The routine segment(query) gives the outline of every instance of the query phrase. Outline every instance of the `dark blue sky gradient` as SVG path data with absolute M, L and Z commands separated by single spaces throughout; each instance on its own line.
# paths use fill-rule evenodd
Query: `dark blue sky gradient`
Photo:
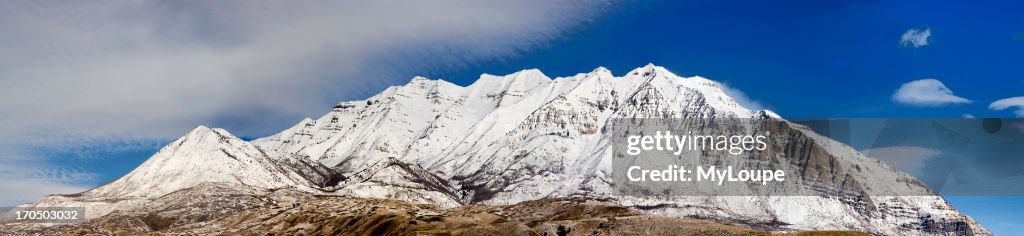
M 467 86 L 482 73 L 507 74 L 526 68 L 539 68 L 550 76 L 567 76 L 605 66 L 618 75 L 651 62 L 665 67 L 681 75 L 701 75 L 739 89 L 785 117 L 815 118 L 835 117 L 958 117 L 967 114 L 983 117 L 1011 117 L 1010 111 L 997 112 L 986 109 L 990 102 L 1003 98 L 1024 95 L 1024 13 L 1022 6 L 995 5 L 991 2 L 934 3 L 920 2 L 859 1 L 855 2 L 812 1 L 793 3 L 734 1 L 674 2 L 645 2 L 626 7 L 556 42 L 516 58 L 479 64 L 465 68 L 424 73 L 410 72 L 409 77 L 421 74 Z M 913 108 L 891 103 L 891 95 L 904 82 L 933 77 L 943 82 L 959 96 L 974 100 L 972 104 L 935 108 Z M 931 28 L 930 45 L 918 48 L 900 47 L 900 35 L 912 28 Z

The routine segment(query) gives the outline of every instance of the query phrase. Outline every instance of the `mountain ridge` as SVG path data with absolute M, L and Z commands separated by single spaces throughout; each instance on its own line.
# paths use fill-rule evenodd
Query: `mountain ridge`
M 415 203 L 427 203 L 450 207 L 466 204 L 502 205 L 547 198 L 582 196 L 608 200 L 661 216 L 708 218 L 754 225 L 773 225 L 775 230 L 837 229 L 860 230 L 882 234 L 898 234 L 910 232 L 988 234 L 981 225 L 954 209 L 940 197 L 873 197 L 864 202 L 817 196 L 762 197 L 633 197 L 612 195 L 610 138 L 605 130 L 612 118 L 755 119 L 785 123 L 779 115 L 767 110 L 749 110 L 727 94 L 720 83 L 698 76 L 681 77 L 664 68 L 649 63 L 618 78 L 602 66 L 588 73 L 551 79 L 535 68 L 503 76 L 486 75 L 466 87 L 418 76 L 404 86 L 393 86 L 367 99 L 337 103 L 328 114 L 316 119 L 307 118 L 277 134 L 247 142 L 238 139 L 226 131 L 201 126 L 172 143 L 123 178 L 76 196 L 43 198 L 37 205 L 54 205 L 91 197 L 131 197 L 130 204 L 108 208 L 128 208 L 160 195 L 207 182 L 224 182 L 269 189 L 294 188 L 317 194 L 331 194 L 373 198 L 396 198 Z M 816 160 L 837 162 L 841 166 L 821 169 L 826 173 L 842 174 L 853 165 L 863 166 L 873 174 L 855 174 L 851 181 L 864 188 L 887 188 L 873 179 L 879 176 L 914 179 L 880 162 L 873 162 L 849 147 L 794 125 L 781 131 L 796 133 L 800 142 L 818 153 L 793 153 L 806 159 L 786 159 L 787 166 Z M 219 175 L 201 175 L 183 183 L 149 187 L 143 182 L 166 183 L 157 179 L 130 181 L 151 172 L 182 176 L 182 169 L 155 168 L 148 162 L 173 161 L 176 156 L 216 162 L 198 165 L 219 167 L 205 170 Z M 240 171 L 221 175 L 224 168 Z M 194 148 L 178 151 L 181 145 Z M 157 165 L 179 167 L 189 164 Z M 917 212 L 901 212 L 908 208 Z

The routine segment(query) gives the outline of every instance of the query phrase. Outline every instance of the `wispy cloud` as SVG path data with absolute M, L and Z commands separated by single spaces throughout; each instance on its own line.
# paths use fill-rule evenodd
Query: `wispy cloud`
M 930 28 L 922 29 L 924 30 L 912 28 L 906 31 L 901 37 L 900 44 L 902 47 L 906 47 L 911 46 L 915 48 L 922 47 L 928 45 L 931 34 Z
M 721 86 L 724 92 L 736 101 L 737 103 L 746 108 L 756 110 L 766 109 L 766 106 L 762 102 L 749 98 L 745 93 L 738 89 L 732 87 L 725 83 L 722 83 Z
M 150 143 L 170 140 L 199 124 L 224 126 L 244 136 L 264 135 L 305 117 L 325 112 L 334 102 L 365 96 L 384 87 L 407 80 L 403 72 L 445 69 L 513 56 L 553 41 L 611 8 L 604 2 L 548 1 L 509 2 L 492 1 L 343 1 L 70 1 L 59 3 L 33 1 L 5 1 L 0 7 L 0 91 L 0 162 L 40 149 L 59 151 L 115 143 Z
M 0 162 L 0 192 L 5 193 L 0 195 L 0 207 L 8 207 L 36 201 L 42 196 L 50 194 L 66 194 L 79 192 L 90 188 L 83 184 L 95 180 L 95 174 L 74 168 L 64 167 L 53 167 L 43 163 L 23 158 L 12 158 L 5 156 Z
M 946 105 L 971 103 L 971 100 L 954 95 L 953 91 L 948 88 L 939 80 L 928 78 L 930 79 L 924 79 L 912 81 L 904 84 L 892 94 L 892 100 L 897 103 L 906 105 L 924 107 L 933 107 Z
M 990 109 L 1000 111 L 998 110 L 1012 109 L 1016 109 L 1014 112 L 1017 117 L 1024 117 L 1024 95 L 1019 97 L 1014 97 L 998 100 L 990 104 L 989 107 Z
M 70 194 L 88 190 L 89 188 L 73 185 L 36 179 L 0 179 L 0 191 L 4 191 L 5 194 L 0 194 L 0 206 L 11 207 L 26 203 L 30 203 L 38 199 L 42 196 L 53 194 Z

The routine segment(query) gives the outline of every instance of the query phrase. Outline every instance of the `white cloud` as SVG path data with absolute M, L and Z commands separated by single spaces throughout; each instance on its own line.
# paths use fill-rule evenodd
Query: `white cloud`
M 745 93 L 738 89 L 733 88 L 722 82 L 721 86 L 723 90 L 726 94 L 732 98 L 739 104 L 745 108 L 755 110 L 759 110 L 767 108 L 759 101 L 749 98 Z
M 223 126 L 243 136 L 256 136 L 279 130 L 304 117 L 322 114 L 337 101 L 362 98 L 389 85 L 408 81 L 404 74 L 456 68 L 479 62 L 507 58 L 553 41 L 611 8 L 604 2 L 537 1 L 533 2 L 428 1 L 225 1 L 69 1 L 58 4 L 35 1 L 4 1 L 0 5 L 0 79 L 0 165 L 12 159 L 41 159 L 31 153 L 40 149 L 64 151 L 116 144 L 145 146 L 175 138 L 199 124 Z
M 989 109 L 995 110 L 1016 109 L 1014 112 L 1017 117 L 1024 117 L 1024 96 L 1019 97 L 1014 97 L 998 100 L 994 102 L 989 105 Z
M 939 80 L 929 78 L 909 82 L 902 85 L 892 96 L 892 100 L 897 103 L 907 105 L 923 107 L 932 107 L 955 104 L 963 104 L 970 103 L 970 100 L 957 96 Z
M 44 196 L 52 194 L 71 194 L 89 190 L 89 188 L 78 186 L 49 182 L 33 179 L 26 179 L 22 180 L 0 180 L 0 192 L 5 193 L 0 195 L 0 206 L 16 206 L 22 204 L 34 202 Z
M 923 30 L 913 28 L 908 30 L 901 36 L 900 45 L 904 47 L 911 46 L 915 48 L 922 47 L 928 45 L 928 40 L 931 35 L 930 28 L 927 28 Z
M 88 184 L 82 183 L 95 180 L 94 174 L 71 168 L 58 168 L 48 167 L 43 164 L 19 158 L 5 158 L 0 160 L 0 192 L 5 193 L 0 195 L 0 207 L 10 207 L 35 201 L 43 196 L 51 194 L 67 194 L 80 192 L 88 189 Z
M 967 119 L 975 119 L 976 117 L 974 115 L 970 114 L 964 114 L 963 113 L 962 118 Z
M 0 179 L 0 192 L 5 193 L 0 195 L 0 206 L 9 207 L 19 206 L 18 205 L 37 201 L 40 197 L 52 194 L 69 194 L 81 192 L 90 188 L 54 182 L 45 181 L 36 179 Z
M 890 147 L 886 147 L 863 150 L 861 152 L 870 157 L 878 159 L 893 167 L 894 168 L 907 173 L 916 174 L 922 174 L 920 171 L 922 170 L 927 160 L 934 158 L 941 154 L 942 152 L 934 149 L 912 146 L 892 146 Z
M 532 2 L 528 3 L 463 1 L 443 2 L 379 2 L 375 1 L 325 2 L 315 1 L 285 2 L 223 1 L 165 2 L 161 1 L 73 2 L 63 5 L 28 1 L 2 4 L 0 28 L 5 33 L 0 42 L 0 110 L 7 111 L 0 118 L 0 129 L 5 136 L 25 133 L 56 134 L 39 136 L 42 140 L 63 139 L 70 132 L 77 138 L 99 139 L 172 138 L 201 123 L 257 123 L 229 129 L 240 134 L 267 134 L 309 115 L 318 115 L 340 100 L 358 98 L 409 78 L 395 76 L 393 71 L 410 70 L 420 72 L 510 56 L 560 36 L 564 31 L 589 19 L 596 8 L 561 2 Z

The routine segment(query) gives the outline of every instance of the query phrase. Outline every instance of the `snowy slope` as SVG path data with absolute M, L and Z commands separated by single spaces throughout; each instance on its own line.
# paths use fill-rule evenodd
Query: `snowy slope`
M 395 86 L 364 100 L 341 102 L 320 118 L 306 119 L 279 133 L 247 143 L 222 130 L 200 127 L 164 148 L 131 173 L 107 185 L 76 195 L 46 197 L 36 205 L 85 205 L 98 208 L 91 214 L 104 214 L 114 209 L 137 209 L 151 199 L 179 190 L 210 183 L 266 189 L 291 188 L 310 193 L 394 199 L 452 207 L 467 203 L 504 204 L 554 197 L 583 196 L 614 201 L 622 205 L 665 216 L 706 218 L 776 230 L 845 229 L 892 235 L 909 234 L 989 234 L 981 225 L 954 209 L 940 197 L 857 197 L 857 193 L 903 188 L 927 193 L 931 191 L 912 177 L 798 125 L 789 123 L 771 111 L 746 109 L 725 93 L 720 83 L 700 77 L 681 77 L 661 67 L 649 65 L 632 70 L 619 78 L 603 67 L 573 76 L 552 79 L 534 68 L 504 76 L 486 75 L 465 88 L 442 80 L 417 77 L 404 86 Z M 633 197 L 612 195 L 615 184 L 610 177 L 612 154 L 608 125 L 613 118 L 689 118 L 696 121 L 692 127 L 708 126 L 708 122 L 744 118 L 761 125 L 754 131 L 784 134 L 788 138 L 775 140 L 794 147 L 786 150 L 749 156 L 730 164 L 740 166 L 771 166 L 804 176 L 781 187 L 785 188 L 812 188 L 820 195 L 785 197 Z
M 221 129 L 215 129 L 199 126 L 184 136 L 166 146 L 130 173 L 112 182 L 79 194 L 47 196 L 34 206 L 90 206 L 87 216 L 92 217 L 102 215 L 116 209 L 125 209 L 141 205 L 147 201 L 178 190 L 189 188 L 205 183 L 218 183 L 267 189 L 292 188 L 313 192 L 318 191 L 319 186 L 335 185 L 342 177 L 330 169 L 318 163 L 291 155 L 269 154 Z
M 312 186 L 327 185 L 331 174 L 330 169 L 324 168 L 317 163 L 310 163 L 297 158 L 291 161 L 282 155 L 269 155 L 263 151 L 221 129 L 213 129 L 201 126 L 167 146 L 127 175 L 110 183 L 84 193 L 88 197 L 108 197 L 112 196 L 127 197 L 157 197 L 178 190 L 194 186 L 206 182 L 230 183 L 271 189 L 291 187 L 308 188 Z
M 610 139 L 604 130 L 610 118 L 701 118 L 716 119 L 751 118 L 765 122 L 786 122 L 771 111 L 746 109 L 726 94 L 720 83 L 700 77 L 680 77 L 662 67 L 647 65 L 616 78 L 605 67 L 573 76 L 551 79 L 534 69 L 503 76 L 484 75 L 470 86 L 462 87 L 442 81 L 416 77 L 408 85 L 393 87 L 366 100 L 340 103 L 329 113 L 315 120 L 308 120 L 278 134 L 254 141 L 256 145 L 272 150 L 308 156 L 344 173 L 358 172 L 379 161 L 394 157 L 400 161 L 421 165 L 464 193 L 460 200 L 471 203 L 504 204 L 549 197 L 581 195 L 614 200 L 659 214 L 713 218 L 781 229 L 854 229 L 886 234 L 909 232 L 956 232 L 985 233 L 984 228 L 954 209 L 940 197 L 871 197 L 865 200 L 851 197 L 687 197 L 639 198 L 612 196 Z M 787 124 L 784 131 L 795 137 L 790 141 L 815 151 L 804 153 L 775 153 L 771 158 L 782 160 L 781 169 L 815 172 L 816 176 L 788 187 L 799 188 L 813 185 L 843 186 L 847 189 L 827 188 L 818 191 L 879 191 L 909 185 L 921 192 L 930 191 L 911 177 L 863 155 L 847 146 L 820 136 L 794 124 Z M 743 161 L 736 165 L 758 165 L 757 161 Z M 785 158 L 786 154 L 804 158 Z M 849 172 L 856 166 L 861 171 Z
M 461 205 L 460 201 L 456 198 L 457 194 L 445 181 L 416 165 L 401 162 L 394 158 L 388 158 L 372 165 L 365 169 L 354 174 L 348 179 L 338 185 L 339 189 L 335 190 L 334 193 L 346 196 L 369 198 L 394 199 L 416 204 L 432 204 L 447 208 L 456 207 Z

